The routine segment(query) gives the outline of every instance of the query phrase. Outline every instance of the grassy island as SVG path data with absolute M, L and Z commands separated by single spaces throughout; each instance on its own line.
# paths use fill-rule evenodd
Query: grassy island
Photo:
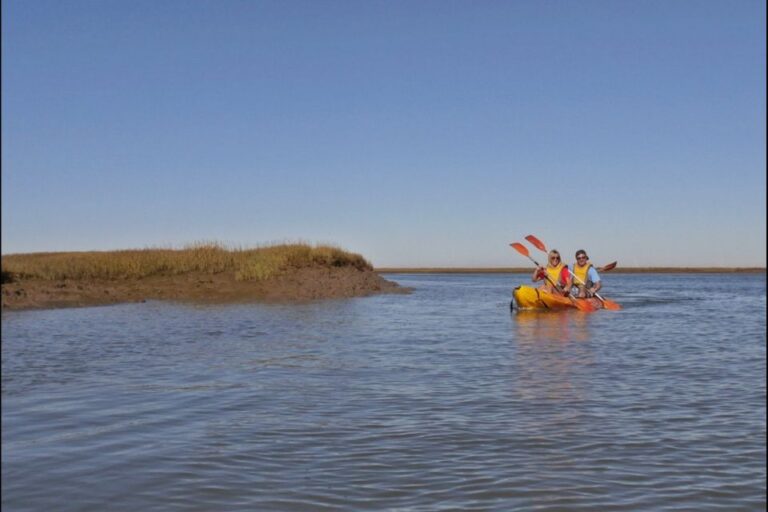
M 107 251 L 12 254 L 2 256 L 2 308 L 18 309 L 90 305 L 159 299 L 205 301 L 302 300 L 359 296 L 373 293 L 406 291 L 374 273 L 372 265 L 363 256 L 328 245 L 312 245 L 304 243 L 271 245 L 252 248 L 229 248 L 217 243 L 199 243 L 180 249 L 155 248 Z

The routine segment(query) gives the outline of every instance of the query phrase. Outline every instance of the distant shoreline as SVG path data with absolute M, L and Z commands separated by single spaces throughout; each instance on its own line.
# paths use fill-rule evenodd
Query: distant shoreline
M 452 267 L 383 267 L 374 269 L 375 272 L 383 274 L 390 273 L 419 273 L 430 274 L 447 273 L 451 274 L 460 273 L 497 274 L 502 273 L 532 273 L 533 267 L 509 267 L 487 268 Z M 638 273 L 732 273 L 766 274 L 766 267 L 617 267 L 609 272 L 612 274 L 623 273 L 631 274 Z

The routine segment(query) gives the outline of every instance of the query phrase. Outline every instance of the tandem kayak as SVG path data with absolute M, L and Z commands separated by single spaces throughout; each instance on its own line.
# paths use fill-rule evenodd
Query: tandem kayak
M 510 307 L 520 309 L 559 310 L 573 309 L 577 308 L 573 301 L 589 301 L 594 307 L 594 309 L 602 309 L 603 306 L 600 300 L 595 298 L 571 299 L 529 286 L 522 285 L 517 287 L 513 290 L 513 301 Z

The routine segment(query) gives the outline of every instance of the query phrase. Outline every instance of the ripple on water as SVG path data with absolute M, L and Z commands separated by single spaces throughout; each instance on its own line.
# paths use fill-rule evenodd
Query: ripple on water
M 291 305 L 181 306 L 158 302 L 79 310 L 27 312 L 3 316 L 2 370 L 3 506 L 12 510 L 485 510 L 632 510 L 765 510 L 765 277 L 726 276 L 716 281 L 688 276 L 607 276 L 606 292 L 625 307 L 620 313 L 509 314 L 510 275 L 399 276 L 393 278 L 416 289 L 413 294 Z

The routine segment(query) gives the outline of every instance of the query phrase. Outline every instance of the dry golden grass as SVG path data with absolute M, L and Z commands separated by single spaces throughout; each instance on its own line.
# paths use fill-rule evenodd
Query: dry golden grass
M 254 248 L 229 248 L 217 243 L 197 243 L 181 249 L 161 249 L 157 248 L 95 252 L 58 252 L 2 255 L 3 281 L 17 277 L 49 280 L 134 279 L 159 275 L 176 275 L 196 272 L 212 274 L 224 272 L 234 272 L 236 280 L 264 280 L 295 268 L 312 267 L 352 267 L 362 270 L 372 270 L 372 265 L 360 255 L 348 252 L 333 246 L 302 243 L 273 245 Z

